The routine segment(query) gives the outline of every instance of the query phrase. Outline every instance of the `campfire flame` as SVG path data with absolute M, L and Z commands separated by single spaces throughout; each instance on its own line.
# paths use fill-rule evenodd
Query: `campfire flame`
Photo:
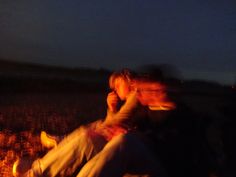
M 18 175 L 17 171 L 17 167 L 19 164 L 19 159 L 18 159 L 14 162 L 13 166 L 12 173 L 14 177 L 17 177 Z
M 17 177 L 21 174 L 18 173 L 18 168 L 20 164 L 20 160 L 23 158 L 35 159 L 37 158 L 39 154 L 45 153 L 47 150 L 42 147 L 39 136 L 34 134 L 30 131 L 24 131 L 15 133 L 7 130 L 3 130 L 1 131 L 0 132 L 0 176 L 3 177 Z
M 25 144 L 26 148 L 29 148 L 27 149 L 22 149 L 20 155 L 22 157 L 20 158 L 17 156 L 15 161 L 14 162 L 12 166 L 12 174 L 9 172 L 4 173 L 4 177 L 11 177 L 11 176 L 15 177 L 19 177 L 20 174 L 18 170 L 20 163 L 20 161 L 23 156 L 28 156 L 30 157 L 34 155 L 33 149 L 32 147 L 28 147 L 28 143 L 26 142 L 22 143 Z M 44 131 L 42 131 L 40 135 L 40 143 L 41 143 L 39 147 L 54 148 L 57 144 L 56 140 L 51 137 Z M 33 137 L 32 137 L 30 132 L 27 133 L 25 132 L 20 134 L 22 135 L 20 136 L 26 136 L 30 139 L 27 139 L 32 142 L 33 141 L 34 141 Z M 10 139 L 12 139 L 12 135 L 10 135 L 8 139 L 8 142 L 15 143 Z M 16 152 L 12 152 L 15 154 L 16 154 Z M 7 138 L 6 136 L 5 138 Z M 1 169 L 1 165 L 0 167 Z

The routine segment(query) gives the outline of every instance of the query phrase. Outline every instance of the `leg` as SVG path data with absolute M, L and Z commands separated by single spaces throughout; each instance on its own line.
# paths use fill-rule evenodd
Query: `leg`
M 142 141 L 136 136 L 132 134 L 123 134 L 115 137 L 105 146 L 103 150 L 90 160 L 82 169 L 77 176 L 78 177 L 119 177 L 123 176 L 127 173 L 131 174 L 135 174 L 159 177 L 165 176 L 164 171 L 161 166 L 153 155 L 148 149 Z
M 74 172 L 83 162 L 88 160 L 91 158 L 103 148 L 106 142 L 103 137 L 93 132 L 93 130 L 86 127 L 81 127 L 73 132 L 59 143 L 57 147 L 54 148 L 50 151 L 42 158 L 37 160 L 33 163 L 32 170 L 35 175 L 33 176 L 44 176 L 53 177 L 57 175 L 65 176 Z

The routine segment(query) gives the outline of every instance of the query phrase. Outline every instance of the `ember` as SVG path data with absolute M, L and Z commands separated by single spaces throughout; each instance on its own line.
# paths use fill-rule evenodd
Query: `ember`
M 41 145 L 39 136 L 34 134 L 33 133 L 29 131 L 25 131 L 18 133 L 14 133 L 10 131 L 4 130 L 0 132 L 0 176 L 3 177 L 8 177 L 17 176 L 16 169 L 20 158 L 26 157 L 31 158 L 35 158 L 40 154 L 44 153 L 46 149 L 44 149 Z

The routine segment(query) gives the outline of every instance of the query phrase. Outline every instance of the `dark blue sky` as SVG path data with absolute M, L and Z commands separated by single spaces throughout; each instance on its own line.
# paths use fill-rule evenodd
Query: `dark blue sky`
M 117 1 L 105 0 L 71 0 L 67 1 L 63 0 L 38 1 L 18 0 L 0 0 L 0 58 L 20 61 L 24 61 L 73 67 L 87 66 L 88 67 L 99 67 L 115 69 L 125 67 L 136 67 L 146 64 L 156 64 L 165 63 L 174 65 L 181 71 L 183 76 L 187 78 L 198 78 L 214 80 L 224 83 L 233 83 L 236 79 L 236 0 L 184 0 L 180 1 L 172 0 L 121 0 Z

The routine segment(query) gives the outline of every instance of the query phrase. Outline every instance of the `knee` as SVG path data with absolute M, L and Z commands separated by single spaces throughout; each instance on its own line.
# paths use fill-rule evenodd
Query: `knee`
M 119 142 L 121 144 L 130 144 L 128 143 L 137 141 L 138 137 L 137 139 L 137 136 L 132 133 L 127 133 L 125 134 L 116 135 L 118 136 L 114 137 L 115 141 Z
M 96 136 L 94 131 L 90 128 L 86 126 L 81 126 L 81 127 L 73 132 L 74 136 L 75 136 L 80 139 L 88 140 L 92 139 Z
M 128 141 L 129 137 L 127 134 L 122 134 L 118 135 L 112 138 L 113 139 L 109 142 L 113 143 L 112 142 L 116 144 L 124 144 Z
M 58 145 L 61 146 L 67 146 L 69 145 L 77 147 L 78 146 L 86 144 L 85 142 L 91 141 L 90 140 L 88 131 L 86 127 L 81 127 L 75 130 L 63 139 L 63 141 Z
M 111 140 L 109 142 L 106 146 L 108 147 L 106 148 L 112 147 L 116 149 L 119 148 L 121 150 L 130 146 L 131 144 L 132 146 L 132 141 L 133 143 L 135 138 L 132 134 L 126 133 L 128 134 L 121 134 L 116 136 Z

